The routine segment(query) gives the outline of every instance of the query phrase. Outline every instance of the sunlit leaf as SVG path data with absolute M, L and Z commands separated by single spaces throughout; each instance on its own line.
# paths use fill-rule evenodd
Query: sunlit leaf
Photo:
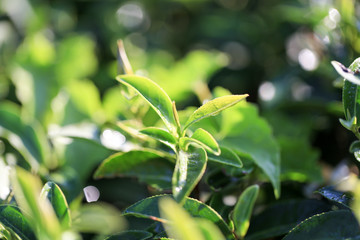
M 199 128 L 195 130 L 195 132 L 191 135 L 191 139 L 194 139 L 200 142 L 205 149 L 216 155 L 220 155 L 221 151 L 219 146 L 217 142 L 211 134 L 205 130 L 201 128 Z
M 53 182 L 47 182 L 42 189 L 41 193 L 41 197 L 44 198 L 48 199 L 54 210 L 57 217 L 61 223 L 65 228 L 69 228 L 71 225 L 71 219 L 70 210 L 68 204 L 64 195 L 58 185 Z
M 254 205 L 258 195 L 259 190 L 259 186 L 258 185 L 254 185 L 249 187 L 241 194 L 234 208 L 232 215 L 232 219 L 234 223 L 236 235 L 241 237 L 242 238 L 245 236 L 250 225 L 250 219 Z
M 230 166 L 238 168 L 242 168 L 243 164 L 241 160 L 237 154 L 235 152 L 228 148 L 220 146 L 221 154 L 217 156 L 217 155 L 212 154 L 208 154 L 208 160 L 212 162 L 220 163 L 221 164 Z
M 185 124 L 185 125 L 184 129 L 188 128 L 190 125 L 204 118 L 211 116 L 213 116 L 226 109 L 232 106 L 245 99 L 245 98 L 249 95 L 246 94 L 242 95 L 233 95 L 216 98 L 206 103 L 199 108 L 190 116 Z
M 9 228 L 17 234 L 21 239 L 28 240 L 34 240 L 36 239 L 28 221 L 18 207 L 9 205 L 0 205 L 0 223 L 4 225 L 5 227 Z
M 228 239 L 234 239 L 232 234 L 226 223 L 224 221 L 219 214 L 207 205 L 195 199 L 190 198 L 186 198 L 182 207 L 192 216 L 195 217 L 204 218 L 214 223 Z M 160 215 L 158 205 L 159 205 L 159 201 L 162 197 L 166 196 L 167 197 L 171 197 L 171 195 L 160 195 L 151 197 L 141 200 L 124 210 L 124 215 L 131 215 L 143 218 L 147 218 L 156 221 L 164 222 L 164 220 Z
M 360 77 L 355 74 L 354 71 L 359 67 L 360 59 L 356 59 L 350 67 L 351 68 L 346 68 L 345 66 L 340 63 L 336 61 L 332 61 L 331 63 L 335 69 L 342 77 L 351 82 L 357 85 L 360 85 Z
M 225 238 L 221 232 L 216 226 L 215 224 L 210 221 L 209 221 L 206 219 L 195 219 L 196 223 L 196 225 L 202 233 L 205 239 L 208 240 L 225 240 Z
M 153 138 L 158 140 L 174 149 L 174 145 L 176 144 L 176 140 L 172 134 L 171 134 L 167 131 L 163 129 L 154 127 L 149 127 L 138 131 L 141 133 L 149 136 Z
M 202 148 L 194 147 L 190 145 L 187 152 L 180 150 L 177 156 L 175 170 L 172 179 L 172 190 L 174 198 L 178 202 L 183 203 L 189 195 L 200 180 L 205 170 L 207 162 L 207 156 L 205 150 Z
M 159 202 L 160 216 L 164 219 L 166 219 L 163 224 L 166 230 L 167 234 L 171 237 L 175 239 L 182 240 L 190 240 L 194 239 L 201 240 L 206 240 L 202 234 L 202 233 L 196 225 L 196 223 L 187 212 L 178 205 L 175 201 L 170 198 L 162 198 Z
M 121 75 L 116 77 L 117 80 L 122 83 L 133 88 L 137 92 L 145 99 L 158 114 L 172 134 L 177 134 L 177 125 L 172 108 L 172 104 L 171 100 L 164 90 L 151 80 L 144 77 L 133 75 Z

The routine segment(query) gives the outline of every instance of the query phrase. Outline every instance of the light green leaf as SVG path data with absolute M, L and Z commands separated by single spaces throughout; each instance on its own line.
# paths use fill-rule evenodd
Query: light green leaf
M 232 215 L 232 219 L 234 223 L 236 235 L 242 238 L 245 236 L 250 225 L 250 219 L 254 205 L 258 195 L 259 191 L 259 187 L 258 185 L 254 185 L 249 187 L 241 194 L 234 208 Z
M 1 224 L 15 232 L 21 239 L 26 240 L 34 240 L 36 239 L 34 234 L 27 220 L 21 212 L 19 208 L 15 206 L 7 205 L 0 205 L 0 222 Z M 1 230 L 1 225 L 0 228 Z
M 15 197 L 19 205 L 29 216 L 25 215 L 26 216 L 33 229 L 36 229 L 35 233 L 38 239 L 59 239 L 61 231 L 60 223 L 56 217 L 55 213 L 48 200 L 40 197 L 41 187 L 41 182 L 39 178 L 24 170 L 20 168 L 16 168 L 16 170 L 12 176 L 12 182 L 14 186 Z
M 70 210 L 68 204 L 64 195 L 58 185 L 53 182 L 47 182 L 42 189 L 41 193 L 41 197 L 45 199 L 48 199 L 53 208 L 56 215 L 59 220 L 64 228 L 69 228 L 71 225 L 71 219 Z
M 319 214 L 307 219 L 301 223 L 291 230 L 289 234 L 285 236 L 284 240 L 293 240 L 316 239 L 324 239 L 331 240 L 346 239 L 360 235 L 360 232 L 358 223 L 351 211 L 345 210 L 341 210 L 337 211 L 332 211 L 321 214 Z
M 202 148 L 194 147 L 190 145 L 187 152 L 180 150 L 177 156 L 176 164 L 172 179 L 172 189 L 173 195 L 176 201 L 182 204 L 190 194 L 196 185 L 200 180 L 205 171 L 206 166 L 207 162 L 207 156 L 206 151 Z
M 166 145 L 167 145 L 173 149 L 175 148 L 176 140 L 173 135 L 172 135 L 167 131 L 163 129 L 155 127 L 149 127 L 138 131 L 141 133 L 149 136 L 153 138 L 158 140 Z
M 192 133 L 191 139 L 194 139 L 201 143 L 204 148 L 209 151 L 215 155 L 220 155 L 221 151 L 217 142 L 215 139 L 210 133 L 203 129 L 201 128 L 197 128 L 193 134 Z
M 172 238 L 180 240 L 191 240 L 195 239 L 200 240 L 205 240 L 205 239 L 201 232 L 196 225 L 196 223 L 187 212 L 178 205 L 175 201 L 170 198 L 161 198 L 159 202 L 160 215 L 162 218 L 167 220 L 163 224 L 168 235 Z
M 190 198 L 186 198 L 182 207 L 192 216 L 195 217 L 204 218 L 214 223 L 228 239 L 234 239 L 232 233 L 227 225 L 218 213 L 211 208 L 207 205 L 195 199 Z M 159 200 L 165 196 L 167 197 L 171 197 L 171 195 L 158 195 L 141 200 L 137 202 L 129 207 L 124 211 L 124 215 L 132 215 L 138 217 L 151 219 L 155 221 L 163 222 L 165 221 L 160 215 L 158 205 L 159 207 Z
M 174 115 L 173 108 L 171 100 L 164 90 L 154 82 L 147 78 L 139 76 L 133 75 L 120 75 L 116 77 L 118 81 L 130 87 L 131 87 L 145 99 L 157 113 L 163 121 L 172 134 L 175 135 L 177 134 L 177 124 Z
M 242 95 L 232 95 L 216 98 L 206 103 L 199 108 L 190 116 L 185 124 L 184 130 L 188 128 L 190 125 L 207 117 L 212 116 L 213 116 L 226 109 L 232 106 L 245 99 L 245 98 L 249 95 L 246 94 Z
M 224 147 L 221 146 L 220 149 L 221 149 L 221 153 L 219 156 L 211 154 L 208 154 L 208 160 L 212 162 L 219 163 L 223 165 L 226 165 L 238 168 L 242 168 L 243 164 L 240 158 L 235 152 L 228 148 Z
M 215 224 L 210 221 L 206 219 L 201 219 L 197 218 L 199 219 L 195 219 L 196 223 L 196 225 L 201 231 L 203 235 L 206 240 L 225 240 L 225 238 L 221 232 L 216 226 Z

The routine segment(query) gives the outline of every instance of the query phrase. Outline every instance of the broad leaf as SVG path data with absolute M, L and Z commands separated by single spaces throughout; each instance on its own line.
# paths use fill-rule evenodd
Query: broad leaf
M 41 197 L 44 198 L 48 199 L 53 208 L 55 213 L 57 217 L 65 228 L 69 228 L 71 225 L 71 219 L 70 210 L 68 204 L 64 195 L 58 185 L 53 182 L 47 182 L 42 189 L 41 193 Z
M 242 238 L 246 235 L 248 229 L 250 224 L 250 219 L 254 205 L 258 195 L 259 191 L 259 187 L 258 185 L 254 185 L 249 187 L 242 193 L 235 206 L 231 217 L 233 222 L 234 222 L 235 230 L 236 235 Z
M 188 128 L 190 125 L 207 117 L 212 116 L 213 116 L 226 109 L 232 106 L 245 99 L 245 98 L 249 95 L 246 94 L 242 95 L 232 95 L 216 98 L 206 103 L 199 108 L 190 116 L 185 124 L 184 130 Z
M 235 152 L 228 148 L 224 147 L 220 147 L 221 153 L 219 156 L 212 154 L 208 154 L 208 160 L 212 162 L 218 163 L 224 165 L 226 165 L 238 168 L 242 168 L 243 166 L 243 164 L 241 160 L 237 154 Z
M 144 149 L 140 150 L 135 150 L 127 152 L 122 152 L 114 154 L 109 157 L 103 161 L 94 174 L 94 178 L 98 178 L 122 176 L 122 173 L 125 173 L 140 165 L 145 163 L 151 160 L 161 158 L 165 158 L 169 156 L 164 153 L 156 150 L 150 149 Z
M 159 200 L 160 217 L 167 220 L 163 224 L 166 231 L 168 235 L 172 238 L 180 240 L 190 240 L 194 239 L 201 240 L 206 240 L 202 234 L 202 233 L 196 225 L 196 223 L 187 212 L 178 205 L 175 201 L 170 198 L 163 198 Z
M 182 207 L 193 217 L 198 217 L 207 219 L 214 223 L 222 232 L 228 239 L 233 239 L 233 235 L 227 225 L 218 213 L 211 208 L 207 205 L 195 199 L 190 198 L 186 198 Z M 165 196 L 167 197 L 171 197 L 171 195 L 157 195 L 159 196 L 150 197 L 142 200 L 134 204 L 129 207 L 124 211 L 124 215 L 133 215 L 138 217 L 151 219 L 157 221 L 163 222 L 164 220 L 160 215 L 158 206 L 159 204 L 159 200 Z
M 203 143 L 202 144 L 206 150 L 208 150 L 212 153 L 216 155 L 220 155 L 221 151 L 219 146 L 217 142 L 213 136 L 208 132 L 205 130 L 201 128 L 199 128 L 192 134 L 191 139 L 194 139 L 201 143 Z
M 15 206 L 7 205 L 0 205 L 0 223 L 4 225 L 5 227 L 9 228 L 17 234 L 21 239 L 26 240 L 34 240 L 36 239 L 34 234 L 27 220 L 21 212 L 19 208 Z
M 314 217 L 309 218 L 291 230 L 289 234 L 285 236 L 284 240 L 288 240 L 321 239 L 334 240 L 351 238 L 360 235 L 360 231 L 358 223 L 356 219 L 350 211 L 346 210 L 340 210 L 338 211 L 333 211 L 313 216 Z
M 175 119 L 171 100 L 164 90 L 154 82 L 147 78 L 139 76 L 133 75 L 122 75 L 115 77 L 118 81 L 126 85 L 131 87 L 145 99 L 157 113 L 164 122 L 166 126 L 170 131 L 171 133 L 176 134 L 177 132 L 177 124 Z
M 192 191 L 200 180 L 205 171 L 206 166 L 207 162 L 207 156 L 205 150 L 201 148 L 194 147 L 190 145 L 188 151 L 180 150 L 177 156 L 176 164 L 172 179 L 172 189 L 173 195 L 176 201 L 181 203 L 185 201 L 187 196 L 189 196 Z
M 150 238 L 154 235 L 151 233 L 146 231 L 138 230 L 127 230 L 115 235 L 110 236 L 104 239 L 105 240 L 145 240 Z
M 275 237 L 284 235 L 287 233 L 298 224 L 311 216 L 325 212 L 330 211 L 332 206 L 323 201 L 312 199 L 308 199 L 304 200 L 292 200 L 280 202 L 277 202 L 268 207 L 261 213 L 252 217 L 252 219 L 250 223 L 250 227 L 246 236 L 246 240 L 253 240 L 270 239 Z
M 163 129 L 155 127 L 149 127 L 138 131 L 141 133 L 149 136 L 160 141 L 161 142 L 169 146 L 174 149 L 175 148 L 174 145 L 176 144 L 176 140 L 172 134 L 171 134 L 167 131 Z

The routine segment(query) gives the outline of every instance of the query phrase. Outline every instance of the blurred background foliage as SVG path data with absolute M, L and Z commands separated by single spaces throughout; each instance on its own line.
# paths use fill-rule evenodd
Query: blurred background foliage
M 43 137 L 35 136 L 28 128 L 29 124 L 38 134 L 48 135 L 56 147 L 56 152 L 50 151 L 45 137 L 35 141 L 44 142 L 41 153 L 30 153 L 35 159 L 37 154 L 41 155 L 50 171 L 43 175 L 59 182 L 69 200 L 75 198 L 80 189 L 87 184 L 102 186 L 105 198 L 124 201 L 115 204 L 123 207 L 146 196 L 143 185 L 135 185 L 133 179 L 91 181 L 91 173 L 100 162 L 113 152 L 126 149 L 122 137 L 113 132 L 104 130 L 105 123 L 120 119 L 129 119 L 127 108 L 136 108 L 136 103 L 130 106 L 126 105 L 114 78 L 121 70 L 117 62 L 117 39 L 123 39 L 130 61 L 136 73 L 147 76 L 164 88 L 180 109 L 193 105 L 198 106 L 211 95 L 211 91 L 218 86 L 228 89 L 234 94 L 250 93 L 248 101 L 259 104 L 260 112 L 269 122 L 281 150 L 282 180 L 320 183 L 335 181 L 352 170 L 351 165 L 357 164 L 347 149 L 354 138 L 342 128 L 338 121 L 343 115 L 341 100 L 341 82 L 329 61 L 336 60 L 348 65 L 360 54 L 359 22 L 360 6 L 355 0 L 189 0 L 117 1 L 76 1 L 0 0 L 0 99 L 1 111 L 15 112 L 11 121 L 23 121 L 23 130 L 30 139 Z M 1 131 L 1 151 L 7 163 L 13 154 L 19 155 L 6 131 Z M 111 186 L 116 183 L 119 188 L 126 188 L 130 182 L 134 186 L 126 196 L 114 196 Z M 105 144 L 103 140 L 110 135 L 118 139 L 121 146 Z M 62 135 L 70 135 L 80 138 L 65 139 Z M 86 138 L 95 139 L 105 147 L 93 141 L 86 142 Z M 152 124 L 152 117 L 147 116 L 148 125 Z

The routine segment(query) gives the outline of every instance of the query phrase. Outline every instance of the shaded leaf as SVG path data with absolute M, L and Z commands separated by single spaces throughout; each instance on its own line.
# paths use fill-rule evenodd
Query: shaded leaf
M 7 205 L 0 205 L 0 223 L 4 225 L 5 227 L 9 228 L 17 234 L 21 239 L 28 240 L 35 240 L 36 238 L 27 220 L 21 212 L 19 208 L 15 206 Z
M 172 107 L 172 103 L 169 97 L 162 88 L 155 83 L 149 79 L 144 77 L 133 75 L 120 75 L 115 78 L 120 82 L 131 87 L 143 97 L 151 106 L 157 113 L 164 122 L 166 126 L 170 131 L 171 133 L 176 134 L 177 132 L 177 126 Z
M 198 217 L 207 219 L 216 224 L 225 236 L 230 239 L 234 239 L 231 232 L 227 225 L 218 213 L 211 208 L 207 205 L 195 199 L 190 198 L 186 198 L 182 207 L 193 217 Z M 151 219 L 155 221 L 163 222 L 165 220 L 160 217 L 159 209 L 158 207 L 159 201 L 162 197 L 166 196 L 167 197 L 171 197 L 171 195 L 157 195 L 159 196 L 150 197 L 142 200 L 134 204 L 129 207 L 124 211 L 124 215 L 133 215 L 138 217 Z
M 352 153 L 354 153 L 360 151 L 360 141 L 358 140 L 357 140 L 353 142 L 352 143 L 350 146 L 349 152 L 350 151 Z
M 52 206 L 57 217 L 65 228 L 67 228 L 71 226 L 71 218 L 69 206 L 63 193 L 59 186 L 53 182 L 47 182 L 42 189 L 41 193 L 41 197 L 43 198 L 47 198 Z
M 118 234 L 110 236 L 109 237 L 104 239 L 105 240 L 143 240 L 151 238 L 154 235 L 151 233 L 146 231 L 138 230 L 128 230 Z
M 285 236 L 284 240 L 296 240 L 311 239 L 315 240 L 320 239 L 334 240 L 343 239 L 354 237 L 360 235 L 360 231 L 358 223 L 356 219 L 350 211 L 344 210 L 340 210 L 338 211 L 333 211 L 320 214 L 314 216 L 307 219 L 301 223 L 291 230 L 289 234 Z
M 224 165 L 226 165 L 238 168 L 242 168 L 243 166 L 243 164 L 241 160 L 237 154 L 229 148 L 220 146 L 221 153 L 219 156 L 212 154 L 208 154 L 208 159 L 209 161 L 218 163 Z
M 172 189 L 173 195 L 176 201 L 182 203 L 190 194 L 194 188 L 200 180 L 205 171 L 206 166 L 207 162 L 207 157 L 206 153 L 204 149 L 191 146 L 190 145 L 188 151 L 179 150 L 177 157 L 175 168 L 172 179 Z
M 326 198 L 332 201 L 339 203 L 344 206 L 349 207 L 352 199 L 352 196 L 351 196 L 347 193 L 336 190 L 333 186 L 327 186 L 318 190 L 317 192 Z
M 232 106 L 245 99 L 245 98 L 249 95 L 246 94 L 242 95 L 232 95 L 216 98 L 206 103 L 200 107 L 190 116 L 185 124 L 184 130 L 190 126 L 190 125 L 207 117 L 212 116 L 213 116 L 226 109 Z

